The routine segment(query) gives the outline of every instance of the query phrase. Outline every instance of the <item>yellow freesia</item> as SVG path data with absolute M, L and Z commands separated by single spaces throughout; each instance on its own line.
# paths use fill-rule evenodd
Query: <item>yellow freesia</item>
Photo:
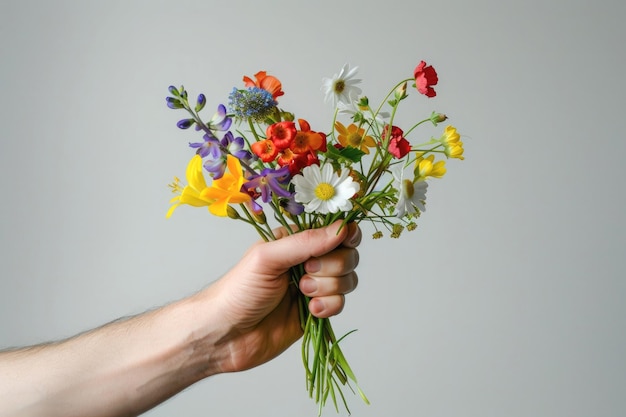
M 444 129 L 444 134 L 441 139 L 441 143 L 443 144 L 444 148 L 444 152 L 448 158 L 457 158 L 462 160 L 464 159 L 463 154 L 464 150 L 462 141 L 460 141 L 460 136 L 457 132 L 456 128 L 450 125 Z
M 431 155 L 426 158 L 419 157 L 416 161 L 416 176 L 421 179 L 425 179 L 428 177 L 441 178 L 446 173 L 445 162 L 441 161 L 434 162 L 434 155 Z
M 202 158 L 197 154 L 189 161 L 186 171 L 186 177 L 188 185 L 181 189 L 178 178 L 175 178 L 175 182 L 171 186 L 174 192 L 180 192 L 180 195 L 176 196 L 170 200 L 170 203 L 174 203 L 167 212 L 166 218 L 169 218 L 177 207 L 182 204 L 185 204 L 197 207 L 211 206 L 216 200 L 203 196 L 204 190 L 208 189 L 203 173 Z
M 228 205 L 232 203 L 236 204 L 251 201 L 251 195 L 240 191 L 245 179 L 239 159 L 231 155 L 227 155 L 227 167 L 229 172 L 225 172 L 222 177 L 213 181 L 211 187 L 203 189 L 200 196 L 207 201 L 213 201 L 208 210 L 213 214 L 224 217 L 228 215 Z

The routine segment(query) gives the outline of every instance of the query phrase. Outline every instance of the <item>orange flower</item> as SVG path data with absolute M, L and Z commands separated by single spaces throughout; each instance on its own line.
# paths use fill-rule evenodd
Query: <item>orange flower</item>
M 320 150 L 325 153 L 326 149 L 326 136 L 324 133 L 312 131 L 308 122 L 303 119 L 298 119 L 300 129 L 296 134 L 294 139 L 289 148 L 295 153 L 299 154 L 311 151 L 316 151 Z
M 371 136 L 365 136 L 365 130 L 354 124 L 349 125 L 347 128 L 340 122 L 336 120 L 335 127 L 339 134 L 337 138 L 340 144 L 344 147 L 350 146 L 359 149 L 369 155 L 369 151 L 368 147 L 375 147 L 376 143 Z
M 276 77 L 267 75 L 266 71 L 260 71 L 255 74 L 256 81 L 254 81 L 250 78 L 248 76 L 244 76 L 243 79 L 246 87 L 257 87 L 265 90 L 272 94 L 274 99 L 285 94 L 282 90 L 282 84 Z
M 270 139 L 266 139 L 251 144 L 250 147 L 253 153 L 257 155 L 263 162 L 270 162 L 274 160 L 278 153 L 278 149 L 274 141 Z
M 227 155 L 227 163 L 228 171 L 220 179 L 214 180 L 211 186 L 202 190 L 201 197 L 215 201 L 209 206 L 209 210 L 212 214 L 224 217 L 228 215 L 228 204 L 233 203 L 244 203 L 251 200 L 251 196 L 241 191 L 242 186 L 244 182 L 244 178 L 242 168 L 239 159 L 231 155 Z

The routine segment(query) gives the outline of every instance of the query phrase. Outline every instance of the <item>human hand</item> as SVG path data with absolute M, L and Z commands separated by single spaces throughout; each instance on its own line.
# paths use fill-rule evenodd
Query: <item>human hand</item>
M 230 372 L 244 370 L 261 364 L 277 356 L 302 336 L 298 309 L 297 290 L 291 283 L 288 271 L 290 267 L 303 263 L 306 273 L 300 280 L 300 290 L 310 298 L 309 309 L 316 317 L 330 317 L 341 312 L 345 303 L 344 295 L 355 290 L 358 280 L 355 270 L 359 260 L 356 248 L 361 241 L 361 231 L 354 222 L 337 231 L 342 223 L 338 221 L 328 227 L 304 231 L 289 236 L 283 228 L 276 231 L 277 241 L 257 243 L 249 249 L 238 264 L 207 290 L 212 296 L 213 302 L 219 303 L 220 315 L 228 329 L 220 344 L 222 353 L 219 357 L 218 372 Z

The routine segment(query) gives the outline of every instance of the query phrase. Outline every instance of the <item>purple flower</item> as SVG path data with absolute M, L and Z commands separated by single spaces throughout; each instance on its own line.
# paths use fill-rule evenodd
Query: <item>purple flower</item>
M 291 214 L 297 216 L 304 212 L 304 205 L 300 203 L 296 202 L 293 195 L 285 199 L 281 199 L 280 203 L 279 203 L 281 207 Z
M 203 158 L 204 158 L 210 155 L 213 158 L 217 158 L 221 156 L 222 152 L 220 148 L 220 142 L 215 136 L 208 134 L 203 135 L 204 142 L 189 143 L 189 147 L 197 149 L 196 153 Z
M 220 142 L 224 150 L 229 153 L 246 163 L 252 162 L 253 158 L 252 153 L 244 149 L 244 139 L 241 137 L 235 137 L 229 130 Z
M 266 168 L 262 170 L 260 174 L 252 175 L 249 179 L 243 186 L 246 189 L 260 190 L 262 201 L 266 203 L 270 201 L 272 197 L 272 193 L 282 197 L 291 197 L 292 194 L 286 189 L 290 179 L 289 167 L 285 166 L 277 170 Z
M 226 108 L 223 104 L 219 104 L 216 112 L 208 123 L 209 129 L 213 130 L 222 131 L 227 131 L 230 127 L 232 123 L 232 118 L 228 117 L 227 114 Z
M 214 158 L 206 159 L 203 166 L 210 174 L 213 179 L 217 179 L 221 178 L 224 174 L 226 166 L 226 155 L 222 153 L 220 157 Z

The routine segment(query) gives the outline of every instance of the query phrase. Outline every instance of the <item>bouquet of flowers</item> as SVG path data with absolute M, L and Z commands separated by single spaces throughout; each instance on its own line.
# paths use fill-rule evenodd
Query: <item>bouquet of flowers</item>
M 272 223 L 284 226 L 290 233 L 325 226 L 339 220 L 350 222 L 369 222 L 374 228 L 373 238 L 381 238 L 386 231 L 393 238 L 398 238 L 405 229 L 411 231 L 417 227 L 416 220 L 424 210 L 429 178 L 442 178 L 446 171 L 444 158 L 464 159 L 463 143 L 455 127 L 448 125 L 439 136 L 420 142 L 410 138 L 418 126 L 429 122 L 436 126 L 448 119 L 445 115 L 434 111 L 405 129 L 393 124 L 398 110 L 408 96 L 408 84 L 425 97 L 434 97 L 438 78 L 434 68 L 422 61 L 415 67 L 412 76 L 395 84 L 377 107 L 371 107 L 358 85 L 362 80 L 355 78 L 358 69 L 347 64 L 331 78 L 324 78 L 322 87 L 326 101 L 334 106 L 334 116 L 329 130 L 314 130 L 307 121 L 279 107 L 279 98 L 284 94 L 280 80 L 264 71 L 257 72 L 253 78 L 243 76 L 243 86 L 233 88 L 228 97 L 228 106 L 220 103 L 210 119 L 200 117 L 207 101 L 205 95 L 199 94 L 193 104 L 184 87 L 169 87 L 168 107 L 185 111 L 187 116 L 177 122 L 179 129 L 193 128 L 202 134 L 202 140 L 188 144 L 195 152 L 186 170 L 186 186 L 177 178 L 170 186 L 175 194 L 167 218 L 181 204 L 208 208 L 210 213 L 249 223 L 267 241 L 275 239 Z M 317 318 L 308 312 L 308 297 L 300 295 L 301 324 L 303 329 L 302 352 L 309 395 L 318 403 L 320 412 L 330 396 L 336 409 L 339 399 L 348 410 L 342 387 L 355 388 L 364 401 L 368 401 L 344 355 L 329 320 Z M 296 287 L 305 270 L 300 266 L 289 271 Z

